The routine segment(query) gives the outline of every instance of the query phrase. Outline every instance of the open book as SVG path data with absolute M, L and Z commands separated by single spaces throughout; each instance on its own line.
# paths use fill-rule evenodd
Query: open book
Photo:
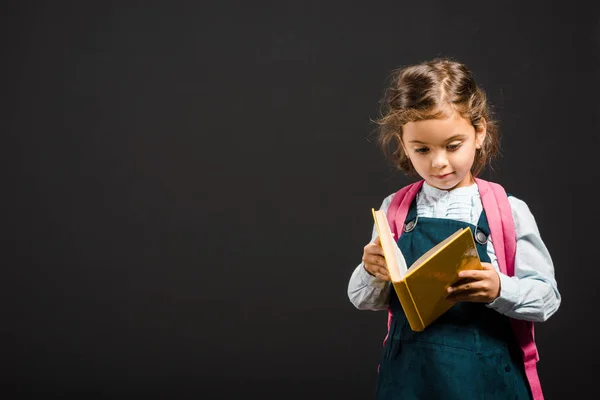
M 391 232 L 385 211 L 372 209 L 373 215 L 391 280 L 412 330 L 417 331 L 422 331 L 455 304 L 446 299 L 448 287 L 458 281 L 458 271 L 482 268 L 470 227 L 460 229 L 429 250 L 416 260 L 411 266 L 407 266 L 406 262 Z

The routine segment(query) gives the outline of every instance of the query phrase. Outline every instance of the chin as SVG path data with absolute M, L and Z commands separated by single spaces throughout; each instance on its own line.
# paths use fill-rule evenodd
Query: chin
M 453 189 L 458 185 L 454 184 L 446 184 L 442 185 L 437 185 L 436 187 L 439 189 L 448 191 Z
M 431 186 L 441 190 L 451 190 L 458 186 L 460 183 L 460 181 L 445 182 L 435 181 L 428 181 L 427 183 Z

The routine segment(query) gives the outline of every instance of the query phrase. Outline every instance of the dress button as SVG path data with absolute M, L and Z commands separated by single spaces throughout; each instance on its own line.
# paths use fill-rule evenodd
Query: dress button
M 406 224 L 404 230 L 405 232 L 409 232 L 413 230 L 416 224 L 416 223 L 414 220 L 407 223 Z
M 475 232 L 475 238 L 477 242 L 483 245 L 484 244 L 487 242 L 487 235 L 481 231 L 480 230 L 477 230 L 476 234 Z
M 510 364 L 509 366 L 508 364 L 504 366 L 506 367 L 504 368 L 506 372 L 510 372 L 511 370 Z

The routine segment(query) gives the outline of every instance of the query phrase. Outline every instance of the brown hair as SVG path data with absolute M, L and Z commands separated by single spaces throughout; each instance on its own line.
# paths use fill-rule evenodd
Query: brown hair
M 377 134 L 377 142 L 386 157 L 399 169 L 411 175 L 417 174 L 401 145 L 403 125 L 409 122 L 450 117 L 454 112 L 468 120 L 477 130 L 485 121 L 487 133 L 482 148 L 477 150 L 471 172 L 476 177 L 499 152 L 499 134 L 497 123 L 490 118 L 492 113 L 487 101 L 485 93 L 475 82 L 473 75 L 464 64 L 445 58 L 437 58 L 430 61 L 393 70 L 390 83 L 381 102 L 382 108 L 381 116 L 375 121 L 378 125 Z

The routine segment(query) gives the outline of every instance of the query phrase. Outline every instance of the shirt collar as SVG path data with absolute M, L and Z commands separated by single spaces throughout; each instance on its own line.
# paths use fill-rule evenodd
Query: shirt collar
M 423 192 L 429 197 L 437 199 L 451 195 L 463 195 L 472 196 L 478 194 L 478 187 L 476 183 L 474 183 L 471 185 L 458 188 L 451 190 L 444 190 L 436 188 L 430 185 L 426 181 L 423 184 Z

